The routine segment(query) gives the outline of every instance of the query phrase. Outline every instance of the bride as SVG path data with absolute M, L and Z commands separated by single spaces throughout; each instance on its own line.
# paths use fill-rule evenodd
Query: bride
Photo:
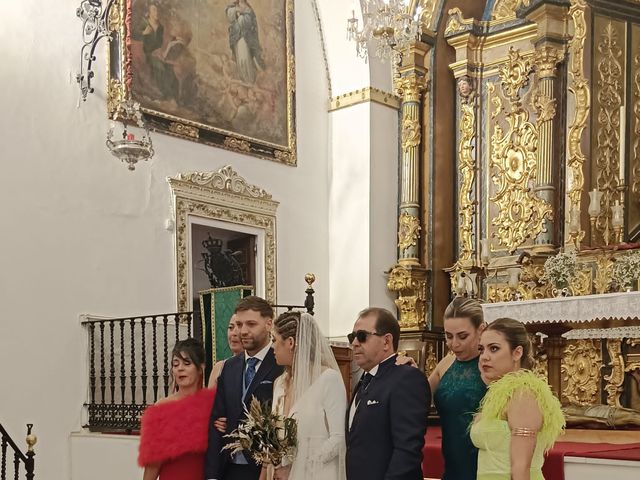
M 274 480 L 345 480 L 345 441 L 344 426 L 347 403 L 345 387 L 334 356 L 329 345 L 312 316 L 306 313 L 286 312 L 276 319 L 273 326 L 273 346 L 277 364 L 285 366 L 285 372 L 275 380 L 273 398 L 273 411 L 284 417 L 294 417 L 297 421 L 297 435 L 298 445 L 296 455 L 291 463 L 276 468 L 270 467 L 264 469 L 260 479 L 267 477 Z

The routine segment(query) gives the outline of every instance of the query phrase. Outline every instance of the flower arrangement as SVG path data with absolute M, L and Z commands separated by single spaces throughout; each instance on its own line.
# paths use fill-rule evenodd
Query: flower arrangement
M 240 423 L 237 429 L 225 436 L 234 440 L 223 448 L 231 451 L 231 455 L 244 451 L 248 451 L 259 466 L 263 464 L 281 465 L 284 459 L 292 460 L 295 454 L 297 443 L 297 424 L 294 418 L 283 418 L 276 413 L 272 412 L 269 404 L 262 405 L 254 396 L 248 410 L 245 406 L 246 419 Z
M 617 257 L 614 264 L 613 271 L 613 277 L 621 288 L 626 289 L 631 289 L 632 284 L 640 277 L 640 252 L 636 251 Z
M 571 280 L 575 276 L 576 266 L 576 252 L 570 252 L 568 253 L 560 253 L 547 259 L 544 265 L 544 274 L 541 279 L 552 284 L 555 289 L 567 288 Z

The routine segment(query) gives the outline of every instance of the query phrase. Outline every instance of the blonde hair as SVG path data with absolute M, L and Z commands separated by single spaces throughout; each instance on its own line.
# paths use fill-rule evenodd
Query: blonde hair
M 476 329 L 480 328 L 484 322 L 483 310 L 480 302 L 475 299 L 461 296 L 456 298 L 446 307 L 444 314 L 444 320 L 452 318 L 468 318 L 472 324 Z

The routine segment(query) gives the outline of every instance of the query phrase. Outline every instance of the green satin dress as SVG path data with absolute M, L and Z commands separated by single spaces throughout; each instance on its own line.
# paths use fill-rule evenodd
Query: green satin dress
M 442 480 L 475 480 L 477 472 L 477 459 L 478 451 L 471 441 L 469 434 L 469 427 L 472 421 L 473 415 L 477 410 L 486 391 L 486 387 L 480 376 L 478 365 L 478 357 L 467 361 L 461 361 L 455 360 L 442 377 L 434 396 L 434 401 L 441 419 L 442 437 L 442 451 L 445 465 Z

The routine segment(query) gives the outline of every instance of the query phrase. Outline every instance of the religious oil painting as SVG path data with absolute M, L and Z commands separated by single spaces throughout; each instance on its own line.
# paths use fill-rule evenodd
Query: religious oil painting
M 140 105 L 146 121 L 153 130 L 292 165 L 296 164 L 295 101 L 295 76 L 293 42 L 293 0 L 119 0 L 121 8 L 112 16 L 110 24 L 114 38 L 111 49 L 109 95 L 109 108 L 111 116 L 119 101 L 129 96 Z

